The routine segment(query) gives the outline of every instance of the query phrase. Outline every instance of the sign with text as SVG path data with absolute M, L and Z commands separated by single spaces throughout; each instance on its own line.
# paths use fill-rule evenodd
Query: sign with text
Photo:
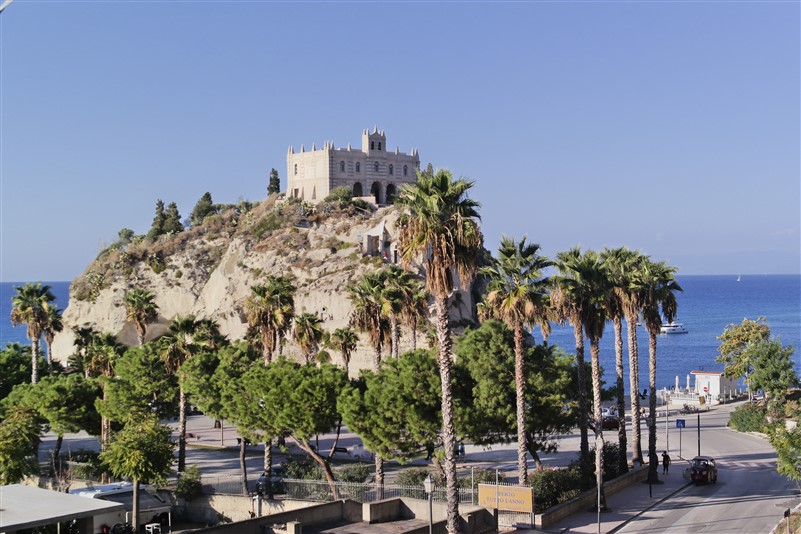
M 529 513 L 533 513 L 533 488 L 524 486 L 509 486 L 485 484 L 479 484 L 479 495 L 478 505 L 486 508 L 518 512 Z

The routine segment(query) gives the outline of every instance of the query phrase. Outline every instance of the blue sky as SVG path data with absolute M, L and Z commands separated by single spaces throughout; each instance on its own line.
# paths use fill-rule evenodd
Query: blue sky
M 494 251 L 503 233 L 539 243 L 547 256 L 576 245 L 588 248 L 626 245 L 678 266 L 679 274 L 800 273 L 801 269 L 799 18 L 799 2 L 518 2 L 502 3 L 414 2 L 73 2 L 16 0 L 0 16 L 2 171 L 0 280 L 73 280 L 123 226 L 145 234 L 152 220 L 156 198 L 176 202 L 185 217 L 206 190 L 219 202 L 263 199 L 270 168 L 278 168 L 285 188 L 286 148 L 333 140 L 337 146 L 358 145 L 363 128 L 385 129 L 390 149 L 418 147 L 422 161 L 477 181 L 472 197 L 480 201 L 487 247 Z

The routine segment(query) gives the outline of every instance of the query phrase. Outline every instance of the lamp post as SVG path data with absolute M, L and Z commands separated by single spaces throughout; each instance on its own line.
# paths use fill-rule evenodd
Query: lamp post
M 429 474 L 423 483 L 424 489 L 427 494 L 429 503 L 429 534 L 433 534 L 433 492 L 435 488 L 435 485 L 430 473 Z

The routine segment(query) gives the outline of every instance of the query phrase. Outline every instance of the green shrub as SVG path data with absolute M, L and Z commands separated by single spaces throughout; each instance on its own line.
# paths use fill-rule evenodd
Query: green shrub
M 730 416 L 729 426 L 741 432 L 765 432 L 767 428 L 766 414 L 766 410 L 763 405 L 749 402 L 735 409 Z
M 404 469 L 399 472 L 396 478 L 396 483 L 402 486 L 421 487 L 423 486 L 423 482 L 427 477 L 430 471 L 436 480 L 436 476 L 435 473 L 426 468 L 411 468 L 407 469 Z
M 580 469 L 575 465 L 568 468 L 537 471 L 532 473 L 530 485 L 534 488 L 535 496 L 535 507 L 537 511 L 541 511 L 576 497 L 581 493 L 581 478 Z
M 303 480 L 325 480 L 324 474 L 322 468 L 315 462 L 309 458 L 303 458 L 300 460 L 296 460 L 293 458 L 288 458 L 286 463 L 285 472 L 285 478 Z
M 336 481 L 346 482 L 362 483 L 371 475 L 371 468 L 368 464 L 358 463 L 357 464 L 349 465 L 338 469 L 335 474 Z
M 189 500 L 202 494 L 202 489 L 201 474 L 199 468 L 194 465 L 187 467 L 183 474 L 178 480 L 174 494 Z

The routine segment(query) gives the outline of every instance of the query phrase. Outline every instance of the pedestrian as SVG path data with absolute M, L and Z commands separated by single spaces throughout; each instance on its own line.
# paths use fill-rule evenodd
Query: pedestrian
M 460 459 L 464 460 L 465 454 L 465 448 L 463 442 L 460 441 L 458 447 L 458 452 Z
M 663 473 L 664 475 L 668 474 L 669 468 L 671 462 L 671 458 L 670 457 L 666 451 L 663 451 L 662 457 Z

